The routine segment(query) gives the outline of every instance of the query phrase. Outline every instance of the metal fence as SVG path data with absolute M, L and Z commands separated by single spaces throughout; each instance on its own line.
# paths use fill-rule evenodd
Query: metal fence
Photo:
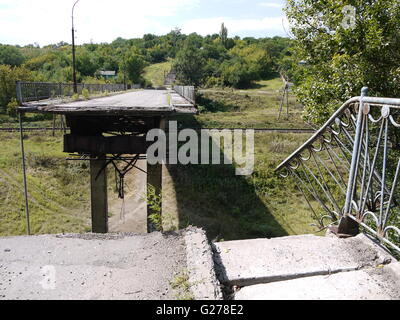
M 174 86 L 174 90 L 183 97 L 190 102 L 195 105 L 196 103 L 195 91 L 195 87 L 193 86 Z
M 400 252 L 400 196 L 398 183 L 400 171 L 400 99 L 379 98 L 367 97 L 367 88 L 363 88 L 362 97 L 356 97 L 349 100 L 302 146 L 297 150 L 276 169 L 282 177 L 290 177 L 295 180 L 299 189 L 303 194 L 310 208 L 312 214 L 321 229 L 338 224 L 339 232 L 344 221 L 351 221 L 354 225 L 362 226 L 365 230 L 396 250 Z
M 70 83 L 56 83 L 34 82 L 17 82 L 17 99 L 20 103 L 32 101 L 35 101 L 53 98 L 69 96 L 74 96 L 74 85 Z M 77 93 L 81 95 L 84 89 L 86 89 L 90 95 L 91 94 L 109 92 L 117 92 L 126 90 L 126 86 L 123 84 L 77 84 Z

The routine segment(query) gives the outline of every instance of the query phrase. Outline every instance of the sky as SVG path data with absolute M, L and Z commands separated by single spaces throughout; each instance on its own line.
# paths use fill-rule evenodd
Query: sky
M 218 33 L 222 22 L 227 26 L 230 36 L 255 37 L 288 36 L 282 24 L 288 25 L 282 9 L 286 0 L 79 0 L 74 12 L 77 44 L 111 42 L 119 37 L 128 39 L 141 37 L 145 34 L 150 33 L 160 35 L 166 34 L 176 28 L 181 28 L 182 32 L 188 34 L 194 32 L 203 35 Z M 72 7 L 76 0 L 0 0 L 0 44 L 25 45 L 37 43 L 41 46 L 58 43 L 62 41 L 71 43 L 71 25 Z

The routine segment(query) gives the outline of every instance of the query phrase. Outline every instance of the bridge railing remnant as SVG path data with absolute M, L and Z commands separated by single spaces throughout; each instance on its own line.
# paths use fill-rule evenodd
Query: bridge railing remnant
M 23 82 L 17 81 L 17 99 L 19 103 L 42 100 L 59 97 L 74 96 L 74 85 L 71 83 L 57 83 L 35 82 Z M 86 89 L 91 94 L 97 93 L 112 92 L 117 92 L 126 90 L 126 86 L 123 84 L 78 84 L 77 86 L 78 94 L 82 94 L 83 90 Z
M 195 91 L 195 87 L 193 86 L 174 86 L 174 90 L 183 97 L 190 102 L 195 105 L 196 103 Z
M 400 167 L 400 99 L 367 97 L 368 88 L 364 88 L 361 97 L 355 97 L 347 101 L 309 140 L 282 163 L 276 170 L 284 178 L 290 177 L 295 180 L 321 230 L 330 227 L 340 236 L 356 235 L 360 226 L 386 244 L 400 252 L 400 189 L 399 185 Z

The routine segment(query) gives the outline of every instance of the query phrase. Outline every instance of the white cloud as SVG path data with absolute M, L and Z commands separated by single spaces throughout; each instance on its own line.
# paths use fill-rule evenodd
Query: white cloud
M 145 33 L 164 33 L 170 31 L 158 20 L 175 15 L 179 12 L 193 8 L 201 0 L 147 0 L 143 1 L 119 0 L 80 0 L 75 9 L 75 21 L 78 43 L 93 41 L 100 42 L 111 41 L 118 37 L 132 37 L 141 36 Z M 26 44 L 36 42 L 42 45 L 59 42 L 60 40 L 71 42 L 71 11 L 75 0 L 0 0 L 0 43 Z
M 181 23 L 186 14 L 193 13 L 201 4 L 202 0 L 80 0 L 75 9 L 76 44 L 86 43 L 92 40 L 96 42 L 110 42 L 119 37 L 127 38 L 140 37 L 146 33 L 165 34 L 175 27 L 182 27 L 184 33 L 196 32 L 203 35 L 212 34 L 218 31 L 222 22 L 226 22 L 231 36 L 246 31 L 277 32 L 282 33 L 282 17 L 270 17 L 262 19 L 241 19 L 233 17 L 221 17 L 198 19 L 189 19 L 185 22 Z M 64 41 L 71 43 L 71 10 L 75 0 L 0 0 L 0 43 L 18 44 L 23 45 L 36 42 L 42 45 Z M 265 7 L 282 7 L 276 2 L 263 2 L 259 4 Z M 214 13 L 210 7 L 210 14 Z
M 283 8 L 283 5 L 281 3 L 269 2 L 262 2 L 264 3 L 259 3 L 259 5 L 263 7 L 274 8 Z
M 185 23 L 182 28 L 183 32 L 188 33 L 196 32 L 202 35 L 213 34 L 217 32 L 220 28 L 222 22 L 224 22 L 228 29 L 230 36 L 235 35 L 242 32 L 251 31 L 277 31 L 281 32 L 284 31 L 282 24 L 282 22 L 286 23 L 286 17 L 283 16 L 279 17 L 268 17 L 261 19 L 236 19 L 227 17 L 223 17 L 202 19 L 198 19 L 190 20 Z

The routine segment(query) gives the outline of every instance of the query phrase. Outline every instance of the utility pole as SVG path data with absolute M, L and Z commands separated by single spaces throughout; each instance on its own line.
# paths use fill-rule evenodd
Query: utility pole
M 78 91 L 77 88 L 76 69 L 76 57 L 75 42 L 75 38 L 74 19 L 74 11 L 76 4 L 81 0 L 77 0 L 74 4 L 72 10 L 72 50 L 73 68 L 73 88 L 75 95 Z

